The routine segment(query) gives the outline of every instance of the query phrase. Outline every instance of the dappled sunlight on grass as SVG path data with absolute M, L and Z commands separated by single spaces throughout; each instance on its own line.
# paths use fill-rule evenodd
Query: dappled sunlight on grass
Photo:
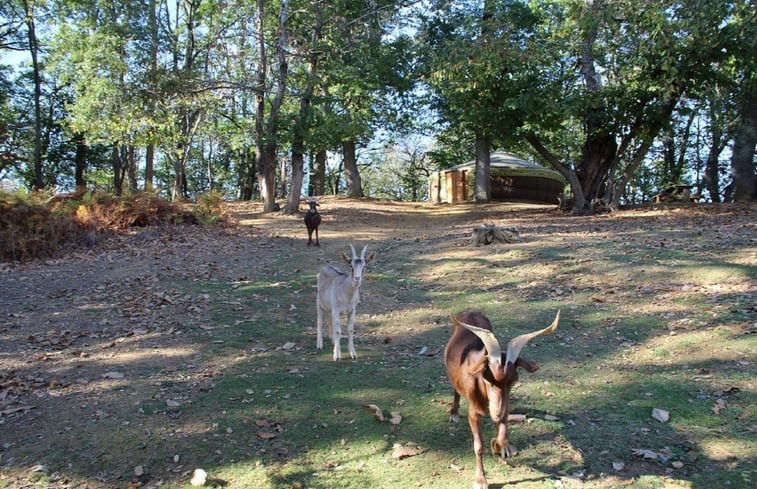
M 78 309 L 73 295 L 40 288 L 46 311 L 13 304 L 0 327 L 1 336 L 26 353 L 2 352 L 18 370 L 11 379 L 22 401 L 35 407 L 0 419 L 12 445 L 2 449 L 2 476 L 23 479 L 37 462 L 52 467 L 37 486 L 60 487 L 44 479 L 84 481 L 95 489 L 134 483 L 134 465 L 144 464 L 151 478 L 145 487 L 183 488 L 195 467 L 204 467 L 216 487 L 286 489 L 298 482 L 307 489 L 428 487 L 447 489 L 470 487 L 474 466 L 465 400 L 460 424 L 447 423 L 452 391 L 443 366 L 443 348 L 451 332 L 449 313 L 478 309 L 489 316 L 502 343 L 518 334 L 548 325 L 559 308 L 563 316 L 557 332 L 531 341 L 521 354 L 542 366 L 536 373 L 522 373 L 512 396 L 512 412 L 526 415 L 528 421 L 511 426 L 511 440 L 520 454 L 504 462 L 487 454 L 484 461 L 493 488 L 552 489 L 557 486 L 590 489 L 631 489 L 751 487 L 755 411 L 754 246 L 706 235 L 715 225 L 688 223 L 686 215 L 660 210 L 575 218 L 545 209 L 534 212 L 503 204 L 436 206 L 329 198 L 324 200 L 323 246 L 307 248 L 302 216 L 250 213 L 243 218 L 261 227 L 255 237 L 225 238 L 194 257 L 194 245 L 175 250 L 158 243 L 129 266 L 145 262 L 143 276 L 123 284 L 124 295 L 95 293 L 110 289 L 115 281 L 96 282 L 106 271 L 86 275 L 87 304 L 109 304 L 102 308 Z M 340 257 L 351 242 L 379 252 L 365 274 L 356 321 L 357 360 L 332 361 L 330 340 L 319 353 L 315 348 L 315 276 L 327 262 L 346 268 Z M 470 229 L 484 222 L 518 227 L 524 241 L 510 245 L 470 246 Z M 400 461 L 391 456 L 396 443 L 415 443 L 425 451 Z M 398 425 L 376 421 L 368 403 L 403 416 Z M 66 332 L 74 324 L 88 324 L 81 336 L 39 333 L 35 325 Z M 121 314 L 143 288 L 150 290 L 132 317 Z M 636 456 L 634 448 L 665 454 L 667 462 Z M 650 416 L 653 408 L 668 410 L 671 419 L 663 424 Z M 124 372 L 124 379 L 99 378 L 107 371 Z M 485 420 L 485 444 L 494 433 L 491 420 Z M 172 302 L 151 300 L 168 290 Z M 694 212 L 696 218 L 719 223 L 718 218 Z M 27 375 L 37 380 L 28 388 L 22 384 Z M 703 229 L 703 239 L 688 236 Z M 176 251 L 177 261 L 164 266 Z

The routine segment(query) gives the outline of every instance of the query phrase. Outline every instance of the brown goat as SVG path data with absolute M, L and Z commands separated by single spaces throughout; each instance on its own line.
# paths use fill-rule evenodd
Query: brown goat
M 319 206 L 316 200 L 309 200 L 309 209 L 306 213 L 304 220 L 308 233 L 308 241 L 307 245 L 309 246 L 313 244 L 312 235 L 314 231 L 316 236 L 315 245 L 320 246 L 318 238 L 318 228 L 321 222 L 321 216 L 315 207 Z
M 518 336 L 508 343 L 506 354 L 503 355 L 489 319 L 480 311 L 451 316 L 454 329 L 451 337 L 445 348 L 444 361 L 448 376 L 454 389 L 453 405 L 450 409 L 450 421 L 459 421 L 458 413 L 461 395 L 468 400 L 468 419 L 473 437 L 473 445 L 476 462 L 474 489 L 487 489 L 488 485 L 483 466 L 482 420 L 488 413 L 497 428 L 497 436 L 490 441 L 493 454 L 508 457 L 514 454 L 514 448 L 508 442 L 509 395 L 512 387 L 518 380 L 518 366 L 534 373 L 539 368 L 537 364 L 519 356 L 520 351 L 530 339 L 553 332 L 557 327 L 560 315 L 559 310 L 553 322 L 548 328 Z

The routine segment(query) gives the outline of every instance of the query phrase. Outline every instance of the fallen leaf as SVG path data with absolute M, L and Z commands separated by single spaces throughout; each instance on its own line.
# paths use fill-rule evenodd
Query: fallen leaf
M 652 415 L 652 417 L 662 423 L 664 423 L 668 422 L 669 418 L 669 413 L 666 411 L 662 409 L 657 408 L 653 408 Z
M 680 461 L 675 461 L 670 464 L 673 466 L 673 467 L 678 469 L 683 467 L 684 465 L 684 463 Z
M 193 486 L 201 486 L 205 485 L 207 474 L 203 469 L 195 469 L 192 478 L 189 483 Z
M 35 408 L 37 406 L 19 406 L 21 407 L 16 407 L 4 409 L 5 410 L 0 411 L 0 416 L 3 416 L 13 414 L 19 412 L 23 412 L 28 411 Z
M 264 439 L 272 439 L 276 437 L 277 436 L 273 433 L 267 432 L 258 432 L 257 435 L 259 438 Z
M 508 417 L 508 423 L 520 423 L 525 422 L 526 418 L 526 416 L 521 414 L 509 414 Z
M 613 462 L 612 466 L 615 471 L 620 471 L 624 469 L 625 465 L 623 462 Z
M 288 351 L 294 348 L 296 344 L 293 342 L 287 342 L 282 347 L 281 346 L 282 350 Z
M 546 414 L 545 416 L 544 414 L 544 419 L 548 421 L 557 421 L 560 419 L 557 417 L 552 415 Z M 508 420 L 509 422 L 509 419 Z
M 171 399 L 167 399 L 169 400 L 166 400 L 166 406 L 169 407 L 179 407 L 180 405 L 181 404 L 177 401 Z
M 383 423 L 387 420 L 384 416 L 382 411 L 377 405 L 373 404 L 367 404 L 363 406 L 373 411 L 373 414 L 376 420 Z
M 391 413 L 391 417 L 388 421 L 393 425 L 398 425 L 402 422 L 402 417 L 400 413 L 396 411 L 392 411 Z
M 392 458 L 399 460 L 410 457 L 418 455 L 426 450 L 416 445 L 403 445 L 399 443 L 395 443 L 393 446 Z
M 637 456 L 640 456 L 646 459 L 650 459 L 654 460 L 658 459 L 659 455 L 655 452 L 647 449 L 632 449 L 633 454 Z
M 134 468 L 134 472 L 135 476 L 140 477 L 144 474 L 144 469 L 142 465 L 139 465 Z
M 715 414 L 718 415 L 721 410 L 726 408 L 726 402 L 721 398 L 719 398 L 715 403 L 714 407 L 712 409 Z
M 101 375 L 102 378 L 109 379 L 120 379 L 124 378 L 124 374 L 119 372 L 111 371 L 112 372 L 107 372 Z

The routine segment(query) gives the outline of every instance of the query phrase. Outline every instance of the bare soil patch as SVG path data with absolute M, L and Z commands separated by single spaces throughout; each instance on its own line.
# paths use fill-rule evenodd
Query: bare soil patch
M 273 300 L 277 291 L 262 292 L 246 301 L 201 290 L 194 284 L 212 281 L 234 287 L 284 273 L 273 261 L 284 256 L 291 271 L 311 275 L 324 263 L 337 261 L 351 243 L 379 251 L 377 271 L 390 278 L 398 270 L 429 288 L 459 286 L 463 291 L 469 284 L 449 284 L 443 260 L 478 259 L 485 268 L 490 257 L 506 248 L 470 247 L 472 227 L 487 223 L 518 228 L 524 241 L 511 249 L 526 261 L 536 256 L 541 268 L 530 267 L 527 285 L 515 291 L 523 301 L 560 299 L 588 289 L 587 301 L 616 309 L 620 318 L 640 313 L 622 302 L 650 286 L 659 292 L 648 307 L 670 315 L 670 331 L 696 330 L 697 324 L 687 323 L 687 294 L 704 293 L 714 301 L 733 294 L 757 300 L 754 271 L 757 261 L 756 206 L 739 205 L 654 206 L 589 217 L 574 218 L 546 205 L 512 204 L 437 206 L 425 204 L 329 197 L 322 200 L 321 248 L 308 247 L 302 215 L 262 214 L 257 204 L 234 204 L 231 209 L 239 225 L 219 230 L 185 226 L 140 230 L 59 259 L 0 265 L 0 487 L 122 487 L 157 486 L 166 481 L 187 479 L 193 467 L 179 458 L 164 460 L 146 474 L 134 452 L 154 450 L 153 444 L 169 454 L 184 439 L 203 430 L 181 420 L 181 409 L 214 388 L 227 369 L 247 360 L 239 356 L 214 356 L 203 352 L 207 339 L 202 333 L 221 327 L 213 319 L 220 308 L 240 323 L 257 317 L 255 301 Z M 729 255 L 728 261 L 752 271 L 748 279 L 707 278 L 697 275 L 719 271 L 690 269 L 677 276 L 658 279 L 655 267 L 656 253 L 675 253 L 690 250 L 710 256 Z M 620 264 L 618 270 L 591 270 L 597 243 L 616 240 L 620 249 L 649 251 L 649 257 L 637 266 L 648 270 L 649 283 L 630 280 Z M 379 346 L 384 338 L 403 334 L 392 310 L 401 298 L 376 296 L 360 312 L 364 322 L 373 322 L 377 330 L 365 333 L 357 347 Z M 735 335 L 754 333 L 757 305 L 723 327 Z M 721 352 L 746 371 L 754 371 L 755 352 Z M 566 260 L 586 266 L 586 274 L 563 275 L 558 269 Z M 97 437 L 113 438 L 110 453 L 97 452 Z M 708 353 L 692 344 L 689 353 L 693 360 Z M 650 361 L 650 351 L 632 353 L 637 362 Z M 540 254 L 545 248 L 563 257 L 552 262 Z M 166 417 L 154 418 L 149 411 L 167 405 Z M 489 281 L 475 287 L 496 289 L 497 283 Z M 613 487 L 612 477 L 596 487 Z M 664 337 L 659 337 L 657 347 L 664 349 Z M 723 453 L 724 460 L 739 454 Z

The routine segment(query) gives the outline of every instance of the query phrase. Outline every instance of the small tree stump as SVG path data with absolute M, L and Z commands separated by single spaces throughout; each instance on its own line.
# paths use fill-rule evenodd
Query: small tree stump
M 508 228 L 496 226 L 493 224 L 485 224 L 474 228 L 473 232 L 472 243 L 475 246 L 488 245 L 494 243 L 513 243 L 520 242 L 521 240 L 519 232 L 516 228 Z

